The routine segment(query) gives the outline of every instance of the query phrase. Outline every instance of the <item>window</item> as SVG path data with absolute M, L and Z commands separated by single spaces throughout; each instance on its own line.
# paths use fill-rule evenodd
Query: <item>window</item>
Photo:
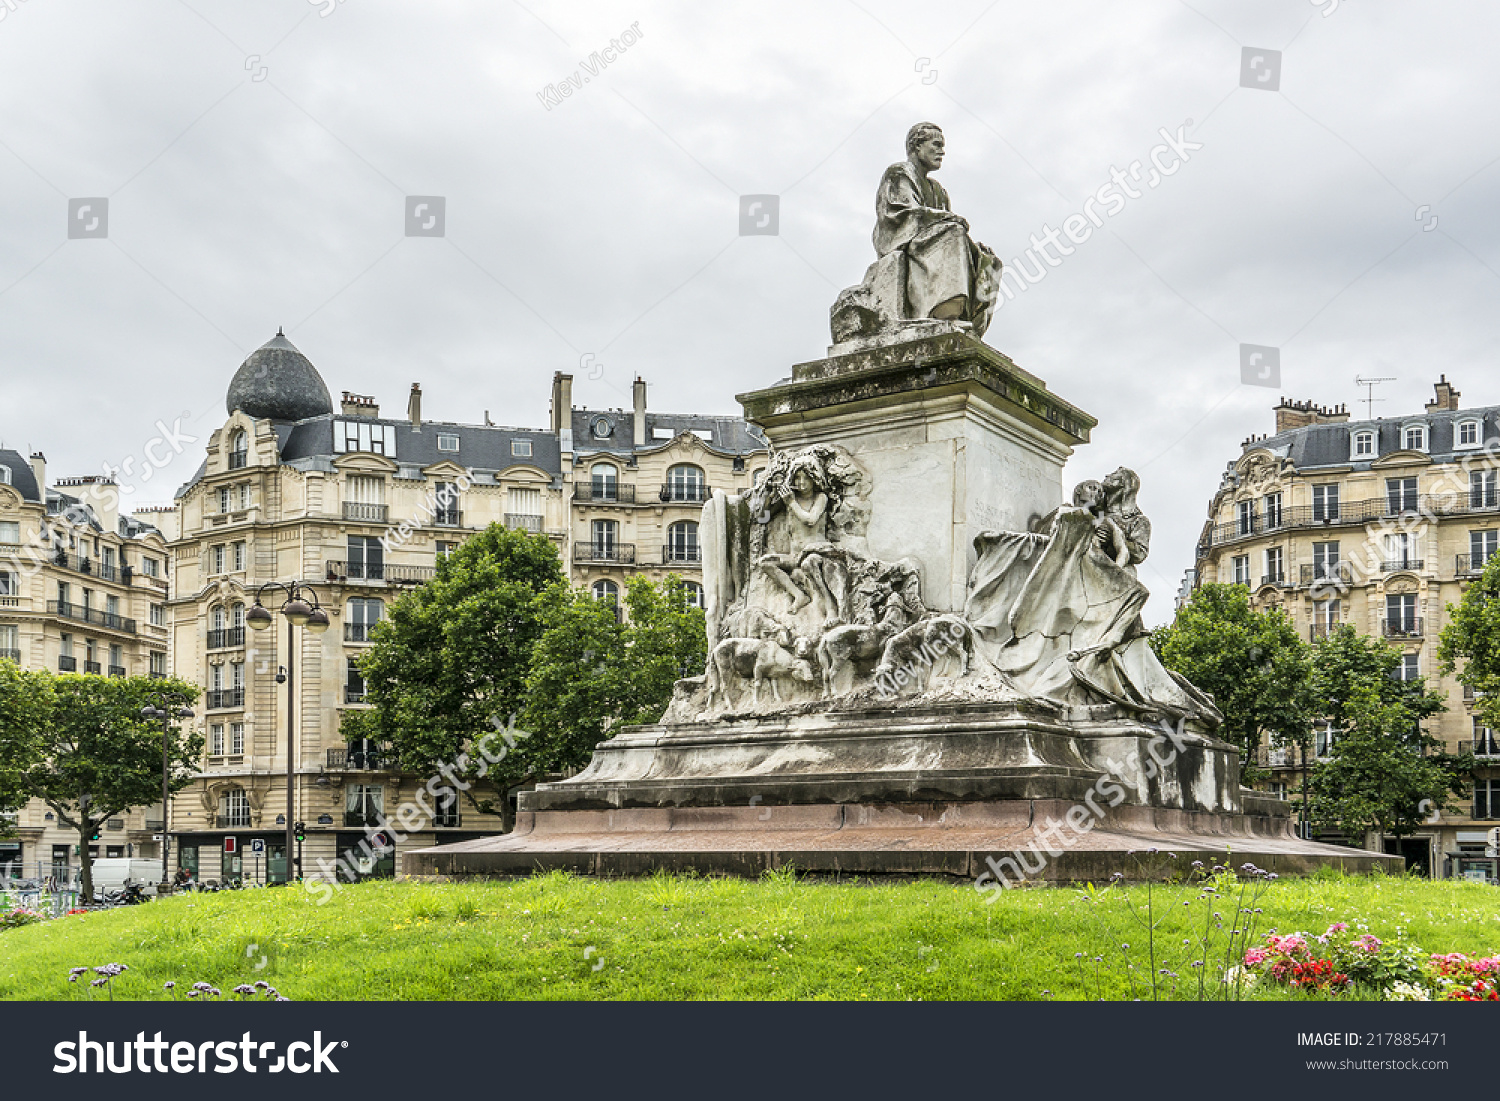
M 612 556 L 617 542 L 618 528 L 618 522 L 611 520 L 596 519 L 591 522 L 591 540 L 594 551 L 598 556 L 607 557 Z
M 210 725 L 209 748 L 209 755 L 214 756 L 223 756 L 225 752 L 225 726 L 221 723 Z
M 1427 451 L 1427 426 L 1420 424 L 1405 427 L 1402 434 L 1403 446 L 1406 450 Z
M 1500 780 L 1494 779 L 1474 780 L 1473 819 L 1490 819 L 1500 816 Z
M 228 752 L 232 755 L 242 755 L 244 751 L 244 722 L 234 722 L 229 725 L 229 741 Z
M 1473 717 L 1473 753 L 1478 756 L 1495 756 L 1500 755 L 1500 742 L 1492 730 L 1483 724 L 1483 720 L 1478 717 Z
M 349 656 L 346 663 L 345 703 L 356 704 L 365 702 L 366 688 L 364 679 L 355 657 Z
M 226 572 L 226 546 L 222 544 L 215 544 L 209 550 L 210 574 L 221 574 Z
M 167 673 L 167 654 L 163 651 L 150 651 L 149 656 L 149 672 L 154 677 L 165 677 Z
M 142 570 L 145 575 L 155 578 L 160 576 L 160 563 L 158 559 L 147 557 L 143 557 L 141 561 Z
M 69 657 L 73 656 L 73 636 L 68 633 L 62 633 L 60 637 L 60 653 L 62 656 Z
M 216 605 L 210 611 L 210 630 L 222 630 L 225 626 L 225 611 L 223 607 Z
M 1394 669 L 1394 679 L 1403 682 L 1410 682 L 1420 679 L 1419 658 L 1419 653 L 1403 653 L 1401 657 L 1401 663 Z
M 1410 534 L 1404 533 L 1391 533 L 1384 536 L 1385 561 L 1384 565 L 1387 570 L 1415 568 Z
M 230 486 L 222 486 L 217 489 L 218 506 L 217 511 L 220 513 L 227 513 L 231 511 L 231 499 L 232 491 Z
M 543 508 L 540 489 L 530 488 L 509 488 L 507 495 L 507 526 L 540 533 L 543 527 Z
M 1237 504 L 1236 513 L 1236 528 L 1237 534 L 1242 536 L 1254 534 L 1255 509 L 1253 501 L 1242 501 Z
M 1247 586 L 1251 584 L 1250 555 L 1236 555 L 1232 560 L 1234 584 Z
M 435 556 L 440 559 L 449 556 L 458 549 L 459 544 L 454 542 L 449 542 L 437 541 L 435 544 Z
M 1497 539 L 1500 539 L 1500 532 L 1492 530 L 1470 531 L 1470 569 L 1477 571 L 1483 569 L 1489 559 L 1495 552 L 1497 548 Z
M 596 500 L 614 501 L 618 499 L 617 482 L 617 468 L 609 464 L 597 464 L 590 469 L 591 497 Z
M 666 490 L 666 499 L 672 501 L 699 502 L 705 500 L 706 492 L 704 472 L 698 466 L 683 464 L 669 468 Z
M 1337 483 L 1313 485 L 1312 494 L 1313 521 L 1318 522 L 1332 521 L 1339 519 L 1339 487 Z
M 701 560 L 701 553 L 698 541 L 698 523 L 694 521 L 681 521 L 669 526 L 665 560 L 671 562 L 697 562 Z
M 123 676 L 125 671 L 124 667 L 123 648 L 118 644 L 111 644 L 109 648 L 109 674 Z
M 383 617 L 383 601 L 371 598 L 353 598 L 349 602 L 345 628 L 346 641 L 363 642 L 371 641 L 371 633 L 375 625 L 379 623 Z
M 231 672 L 230 683 L 230 688 L 242 691 L 244 686 L 244 670 L 245 666 L 243 662 L 232 662 L 229 667 Z
M 1313 602 L 1313 618 L 1314 634 L 1319 636 L 1332 632 L 1340 622 L 1340 601 L 1336 598 Z
M 0 521 L 0 543 L 18 544 L 20 540 L 19 522 L 15 521 Z
M 703 608 L 705 599 L 703 586 L 695 582 L 685 582 L 684 587 L 686 601 L 689 606 Z
M 1375 454 L 1375 437 L 1373 432 L 1367 431 L 1354 432 L 1353 439 L 1352 454 L 1354 458 L 1370 458 Z
M 513 457 L 520 457 L 529 458 L 533 456 L 532 441 L 528 440 L 513 440 L 511 444 L 511 453 Z
M 461 514 L 459 508 L 460 491 L 456 483 L 437 480 L 434 484 L 434 505 L 433 523 L 442 526 L 459 526 Z
M 1264 583 L 1279 584 L 1285 581 L 1284 556 L 1283 547 L 1273 547 L 1265 550 L 1265 562 L 1266 570 Z
M 239 429 L 232 435 L 229 459 L 229 466 L 230 470 L 243 468 L 247 465 L 248 437 L 244 429 Z
M 251 498 L 251 487 L 249 483 L 242 483 L 237 487 L 238 503 L 238 509 L 243 510 L 250 508 Z
M 8 657 L 19 662 L 19 627 L 15 624 L 0 624 L 0 657 Z
M 340 453 L 357 452 L 367 452 L 396 458 L 395 427 L 376 423 L 366 420 L 335 421 L 334 442 L 336 451 Z
M 1326 542 L 1314 542 L 1312 546 L 1313 554 L 1313 576 L 1315 580 L 1331 579 L 1339 577 L 1339 541 L 1328 541 Z
M 1494 470 L 1470 471 L 1470 484 L 1469 507 L 1474 509 L 1481 508 L 1493 508 L 1500 502 L 1497 498 L 1497 476 L 1500 472 Z
M 595 599 L 606 600 L 617 603 L 619 592 L 618 586 L 615 582 L 605 579 L 601 579 L 593 584 L 591 591 Z
M 7 571 L 0 571 L 0 596 L 13 596 L 18 595 L 18 586 L 17 581 L 14 575 Z
M 378 537 L 347 536 L 347 576 L 351 578 L 361 578 L 371 580 L 384 580 L 383 562 L 383 547 Z
M 460 448 L 460 438 L 456 435 L 439 433 L 437 437 L 437 450 L 440 452 L 458 452 Z
M 1386 594 L 1386 622 L 1387 634 L 1398 635 L 1410 635 L 1416 633 L 1417 618 L 1416 613 L 1416 594 Z
M 243 628 L 245 625 L 245 606 L 241 603 L 235 603 L 230 610 L 230 628 Z
M 612 426 L 607 417 L 599 417 L 594 419 L 591 425 L 591 432 L 594 438 L 599 439 L 608 439 L 612 432 Z
M 1417 480 L 1414 476 L 1405 478 L 1390 478 L 1386 480 L 1387 513 L 1391 515 L 1416 510 L 1418 503 Z
M 107 614 L 113 620 L 119 616 L 120 608 L 119 597 L 114 595 L 106 595 L 106 606 L 105 610 Z
M 233 571 L 240 572 L 245 569 L 246 561 L 246 543 L 243 541 L 237 541 L 232 546 L 232 551 Z
M 1324 759 L 1330 757 L 1337 738 L 1337 732 L 1326 727 L 1320 727 L 1315 732 L 1315 744 L 1314 748 L 1315 758 Z
M 247 794 L 242 788 L 233 788 L 220 795 L 218 827 L 247 827 L 251 824 L 250 817 L 250 808 Z
M 434 801 L 435 806 L 431 824 L 436 827 L 456 827 L 460 824 L 458 794 L 449 787 L 441 794 L 436 796 Z
M 210 691 L 221 691 L 224 687 L 224 668 L 222 664 L 215 664 L 210 667 Z
M 12 485 L 12 475 L 11 468 L 6 465 L 0 464 L 0 484 Z
M 1268 531 L 1279 529 L 1283 524 L 1282 507 L 1282 496 L 1281 492 L 1277 492 L 1263 496 L 1264 522 L 1264 529 Z
M 1480 442 L 1480 423 L 1476 420 L 1464 420 L 1457 423 L 1457 439 L 1456 446 L 1461 448 L 1478 446 Z
M 383 818 L 383 787 L 376 785 L 349 785 L 346 789 L 346 807 L 344 823 L 346 827 L 363 828 L 379 825 Z

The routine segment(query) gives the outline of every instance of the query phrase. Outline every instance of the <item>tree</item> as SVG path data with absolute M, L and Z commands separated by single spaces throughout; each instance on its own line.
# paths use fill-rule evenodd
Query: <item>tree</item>
M 1424 732 L 1421 720 L 1446 709 L 1441 696 L 1427 690 L 1423 680 L 1402 681 L 1396 676 L 1401 663 L 1401 653 L 1381 640 L 1360 634 L 1345 624 L 1313 646 L 1312 689 L 1334 737 L 1329 759 L 1318 763 L 1311 776 L 1313 820 L 1340 830 L 1353 842 L 1359 843 L 1370 830 L 1402 837 L 1415 831 L 1434 809 L 1449 809 L 1449 795 L 1462 794 L 1474 763 L 1471 755 L 1457 756 L 1442 752 L 1442 743 Z
M 1460 683 L 1473 692 L 1475 709 L 1487 727 L 1500 729 L 1500 598 L 1500 555 L 1491 555 L 1480 577 L 1467 587 L 1459 604 L 1447 606 L 1449 621 L 1440 633 L 1438 652 L 1442 674 L 1453 674 L 1459 660 L 1464 661 L 1457 677 Z
M 624 726 L 657 722 L 670 704 L 675 680 L 703 672 L 706 660 L 706 629 L 703 611 L 689 603 L 682 581 L 672 576 L 659 585 L 639 577 L 627 582 L 626 619 L 612 602 L 578 591 L 557 592 L 549 602 L 547 630 L 534 651 L 523 724 L 536 740 L 528 758 L 543 770 L 573 769 L 586 763 L 594 747 Z
M 496 526 L 472 536 L 454 552 L 439 560 L 435 578 L 392 603 L 387 619 L 372 632 L 373 644 L 359 663 L 372 711 L 346 712 L 340 730 L 348 740 L 366 737 L 390 747 L 403 770 L 448 779 L 480 813 L 504 813 L 504 802 L 484 797 L 478 783 L 487 778 L 502 791 L 506 776 L 520 763 L 509 758 L 523 752 L 524 739 L 497 765 L 472 750 L 479 740 L 505 726 L 524 709 L 531 651 L 543 634 L 545 596 L 565 581 L 559 553 L 548 538 Z
M 1170 624 L 1153 632 L 1150 642 L 1162 663 L 1212 695 L 1226 719 L 1218 735 L 1241 749 L 1243 777 L 1255 778 L 1255 755 L 1264 733 L 1280 744 L 1305 744 L 1311 728 L 1312 698 L 1309 689 L 1308 645 L 1302 642 L 1291 619 L 1280 608 L 1256 610 L 1245 586 L 1211 583 L 1200 586 Z
M 195 685 L 178 679 L 118 678 L 84 674 L 54 675 L 44 672 L 31 674 L 40 690 L 41 734 L 38 757 L 17 776 L 17 790 L 25 799 L 39 798 L 56 814 L 58 822 L 77 831 L 82 872 L 81 888 L 84 901 L 93 901 L 91 843 L 107 820 L 160 800 L 163 786 L 163 731 L 160 724 L 140 718 L 142 708 L 155 703 L 171 708 L 191 706 L 201 693 Z M 167 736 L 168 789 L 175 792 L 191 784 L 198 774 L 203 737 L 173 726 Z
M 0 659 L 0 814 L 18 810 L 27 801 L 20 782 L 22 776 L 42 759 L 42 736 L 51 696 L 51 679 L 44 673 L 23 671 L 12 661 Z M 0 837 L 8 836 L 11 831 L 8 819 L 0 817 Z

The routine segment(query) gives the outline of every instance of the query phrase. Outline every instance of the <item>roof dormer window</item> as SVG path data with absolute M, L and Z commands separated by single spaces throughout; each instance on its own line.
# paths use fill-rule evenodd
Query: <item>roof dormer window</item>
M 6 465 L 0 464 L 0 484 L 8 485 L 12 484 L 12 475 L 11 468 Z
M 1375 455 L 1375 435 L 1373 431 L 1357 431 L 1352 435 L 1351 455 L 1352 459 L 1371 458 Z
M 460 440 L 459 436 L 451 434 L 438 434 L 437 439 L 437 450 L 441 452 L 458 452 L 460 448 Z
M 607 417 L 598 417 L 591 423 L 591 431 L 593 436 L 597 439 L 608 439 L 612 433 L 612 426 Z
M 1402 432 L 1402 445 L 1404 449 L 1424 452 L 1428 450 L 1428 430 L 1426 425 L 1421 423 L 1404 426 Z
M 1476 448 L 1480 446 L 1481 438 L 1481 428 L 1480 421 L 1476 419 L 1467 419 L 1457 422 L 1455 428 L 1455 448 Z
M 511 446 L 512 457 L 520 457 L 529 458 L 533 456 L 532 442 L 528 440 L 513 440 Z

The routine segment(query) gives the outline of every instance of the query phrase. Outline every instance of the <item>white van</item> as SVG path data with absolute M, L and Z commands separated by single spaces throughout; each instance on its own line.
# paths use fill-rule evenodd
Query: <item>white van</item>
M 127 880 L 141 887 L 146 895 L 154 897 L 161 874 L 161 864 L 159 860 L 135 858 L 100 858 L 92 862 L 92 879 L 95 896 L 124 887 Z

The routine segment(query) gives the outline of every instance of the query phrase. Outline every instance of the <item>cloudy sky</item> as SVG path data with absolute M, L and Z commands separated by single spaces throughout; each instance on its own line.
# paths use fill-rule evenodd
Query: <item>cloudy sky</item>
M 1156 536 L 1143 577 L 1155 592 L 1147 619 L 1166 617 L 1219 475 L 1247 435 L 1269 431 L 1279 394 L 1365 409 L 1354 376 L 1388 376 L 1375 415 L 1420 409 L 1440 371 L 1462 388 L 1465 405 L 1500 404 L 1495 301 L 1500 288 L 1500 11 L 1482 0 L 1421 4 L 1391 0 L 1015 0 L 704 3 L 448 0 L 0 0 L 0 347 L 5 381 L 0 436 L 6 446 L 45 449 L 53 476 L 92 473 L 141 453 L 160 421 L 203 439 L 222 422 L 224 390 L 238 363 L 282 326 L 338 391 L 370 393 L 398 415 L 415 380 L 430 418 L 543 425 L 553 371 L 572 371 L 579 404 L 627 406 L 631 378 L 645 376 L 659 410 L 736 413 L 735 397 L 825 353 L 829 304 L 870 263 L 873 189 L 913 121 L 939 122 L 950 152 L 940 177 L 973 231 L 1008 262 L 1172 133 L 1200 146 L 1000 311 L 986 339 L 1102 422 L 1068 469 L 1068 483 L 1127 464 L 1140 471 Z M 202 456 L 193 445 L 166 470 L 124 479 L 136 503 L 165 503 Z M 1280 388 L 1241 384 L 1240 344 L 1279 349 Z M 740 235 L 741 195 L 779 196 L 778 234 Z M 407 196 L 444 199 L 443 236 L 407 236 Z M 108 222 L 69 217 L 70 201 L 108 199 Z M 608 64 L 588 60 L 615 41 Z

